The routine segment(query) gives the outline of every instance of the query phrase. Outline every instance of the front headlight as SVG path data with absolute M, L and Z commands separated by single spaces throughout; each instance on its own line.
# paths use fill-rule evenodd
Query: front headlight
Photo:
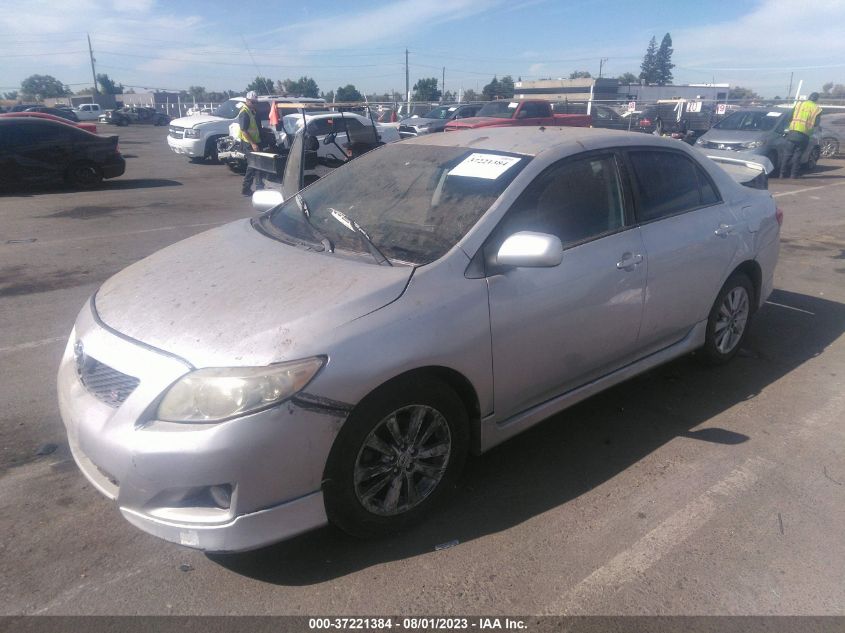
M 271 407 L 294 395 L 307 385 L 323 365 L 324 359 L 319 356 L 302 360 L 261 367 L 204 368 L 186 374 L 169 388 L 159 406 L 157 416 L 159 420 L 173 422 L 217 422 Z
M 742 147 L 748 149 L 754 149 L 765 145 L 767 141 L 763 140 L 759 140 L 757 141 L 753 141 L 742 144 Z
M 419 134 L 426 134 L 430 132 L 429 126 L 427 125 L 423 125 L 425 126 L 416 126 L 415 129 L 418 135 Z
M 200 133 L 199 129 L 195 128 L 186 128 L 184 131 L 184 138 L 200 138 Z
M 700 137 L 696 140 L 696 144 L 699 145 L 704 145 L 708 142 L 702 137 Z

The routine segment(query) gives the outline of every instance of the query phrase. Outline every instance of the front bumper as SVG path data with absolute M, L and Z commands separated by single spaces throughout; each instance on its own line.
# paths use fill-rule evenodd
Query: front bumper
M 167 140 L 169 146 L 172 151 L 178 154 L 185 155 L 191 157 L 203 157 L 205 154 L 205 139 L 200 138 L 195 140 L 194 138 L 188 139 L 183 138 L 178 139 L 168 135 Z
M 126 165 L 125 159 L 120 157 L 102 165 L 103 178 L 108 179 L 118 177 L 124 174 Z
M 175 380 L 192 369 L 187 362 L 119 335 L 98 321 L 90 305 L 82 309 L 61 361 L 58 376 L 59 406 L 73 457 L 84 475 L 98 491 L 116 502 L 124 517 L 143 531 L 176 543 L 209 551 L 239 551 L 261 547 L 327 523 L 320 487 L 326 460 L 344 413 L 312 406 L 304 408 L 290 400 L 275 408 L 216 424 L 174 424 L 154 419 L 161 395 Z M 140 382 L 118 406 L 108 404 L 83 384 L 77 369 L 77 340 L 82 342 L 85 356 Z M 228 507 L 215 501 L 209 490 L 225 485 L 230 492 Z

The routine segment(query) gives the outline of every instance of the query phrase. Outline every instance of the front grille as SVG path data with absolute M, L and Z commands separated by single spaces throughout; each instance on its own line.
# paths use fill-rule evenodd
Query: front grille
M 77 373 L 82 383 L 92 395 L 109 406 L 117 408 L 125 401 L 138 385 L 140 381 L 136 378 L 122 373 L 88 356 L 84 356 L 81 358 L 77 357 Z
M 184 135 L 184 128 L 176 126 L 170 126 L 169 131 L 169 136 L 178 139 L 182 139 Z
M 706 141 L 702 143 L 702 147 L 710 149 L 716 149 L 730 151 L 741 151 L 743 148 L 740 143 L 722 143 Z

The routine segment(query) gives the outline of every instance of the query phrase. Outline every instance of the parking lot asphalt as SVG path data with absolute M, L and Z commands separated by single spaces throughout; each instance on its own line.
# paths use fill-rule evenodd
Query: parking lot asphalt
M 56 404 L 55 372 L 75 315 L 99 284 L 123 267 L 167 245 L 221 223 L 252 214 L 248 199 L 240 196 L 240 178 L 221 165 L 192 164 L 168 151 L 162 127 L 103 128 L 100 133 L 119 133 L 127 174 L 92 192 L 28 191 L 0 197 L 0 446 L 0 614 L 572 614 L 845 614 L 845 264 L 845 161 L 829 159 L 800 181 L 773 181 L 769 186 L 785 215 L 775 293 L 756 319 L 741 355 L 725 367 L 710 370 L 685 357 L 587 400 L 470 462 L 456 494 L 427 524 L 393 538 L 360 542 L 328 527 L 253 553 L 209 556 L 158 540 L 133 528 L 87 483 L 70 458 Z

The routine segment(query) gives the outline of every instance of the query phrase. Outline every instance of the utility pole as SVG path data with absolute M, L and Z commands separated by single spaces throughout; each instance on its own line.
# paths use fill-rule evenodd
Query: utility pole
M 604 62 L 608 61 L 608 58 L 600 58 L 600 66 L 598 75 L 598 79 L 602 77 L 602 70 Z
M 410 92 L 409 77 L 408 54 L 408 50 L 406 47 L 405 56 L 405 64 L 406 86 L 406 94 L 405 94 L 407 102 L 408 108 L 409 113 L 410 111 Z
M 443 65 L 442 70 L 441 94 L 440 102 L 443 103 L 445 100 L 445 65 L 444 67 Z
M 790 79 L 788 88 L 787 93 L 787 100 L 791 94 L 792 91 L 793 79 L 794 72 L 790 72 Z
M 93 54 L 91 42 L 90 38 L 90 34 L 87 34 L 90 61 L 91 63 L 92 75 L 94 82 L 92 97 L 92 103 L 96 102 L 95 101 L 95 97 L 98 96 L 97 81 L 95 69 L 95 60 Z

